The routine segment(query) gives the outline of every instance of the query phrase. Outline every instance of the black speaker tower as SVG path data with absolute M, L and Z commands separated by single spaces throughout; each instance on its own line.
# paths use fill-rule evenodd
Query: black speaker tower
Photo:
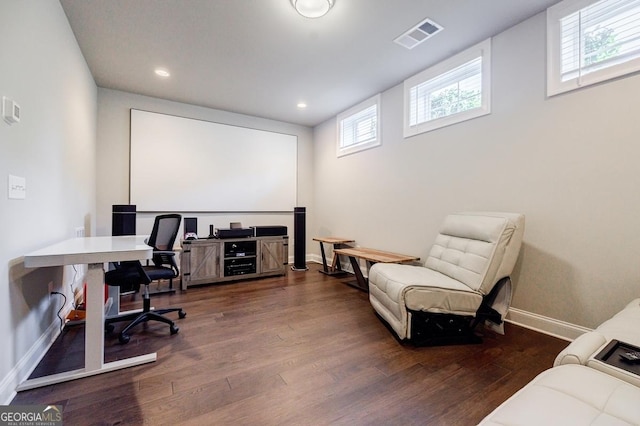
M 292 270 L 297 271 L 304 271 L 308 270 L 306 263 L 306 251 L 305 247 L 306 235 L 306 222 L 305 218 L 306 212 L 306 207 L 294 207 L 294 265 L 292 266 Z
M 136 205 L 112 205 L 112 235 L 117 236 L 136 235 Z

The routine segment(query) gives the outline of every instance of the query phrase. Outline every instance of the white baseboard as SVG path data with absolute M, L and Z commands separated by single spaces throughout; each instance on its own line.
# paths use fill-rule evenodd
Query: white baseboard
M 16 394 L 16 387 L 30 375 L 45 355 L 60 333 L 60 325 L 59 321 L 54 321 L 33 345 L 4 378 L 0 383 L 0 405 L 8 405 L 12 401 Z
M 515 308 L 510 308 L 507 314 L 505 321 L 520 326 L 545 334 L 565 340 L 571 341 L 583 334 L 593 330 L 537 314 L 525 311 Z
M 307 262 L 317 263 L 321 265 L 323 264 L 321 255 L 311 254 L 307 254 L 306 257 Z M 341 269 L 347 272 L 353 273 L 352 267 L 350 263 L 347 258 L 347 262 L 341 262 Z M 368 276 L 368 272 L 365 267 L 362 271 L 363 275 L 366 277 Z M 332 262 L 328 259 L 326 264 L 330 267 L 332 266 Z

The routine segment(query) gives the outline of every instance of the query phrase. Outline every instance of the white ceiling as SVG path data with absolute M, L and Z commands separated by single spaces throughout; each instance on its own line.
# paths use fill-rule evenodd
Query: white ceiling
M 288 0 L 60 0 L 86 60 L 98 86 L 181 102 L 309 126 L 315 126 L 369 97 L 401 82 L 406 78 L 474 44 L 500 32 L 544 10 L 559 0 L 336 0 L 334 8 L 323 18 L 309 19 L 298 16 Z M 427 17 L 443 26 L 444 30 L 411 51 L 393 43 L 395 38 Z M 171 72 L 170 78 L 162 79 L 153 74 L 156 67 L 163 67 Z M 296 107 L 299 101 L 309 105 L 304 111 Z

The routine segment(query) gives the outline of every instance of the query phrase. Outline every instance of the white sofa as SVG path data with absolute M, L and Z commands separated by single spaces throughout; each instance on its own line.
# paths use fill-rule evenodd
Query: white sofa
M 544 371 L 485 418 L 480 424 L 484 426 L 495 425 L 549 426 L 620 425 L 640 425 L 640 388 L 604 373 L 585 366 L 577 365 L 563 365 Z
M 640 425 L 640 375 L 612 366 L 598 359 L 598 355 L 613 339 L 640 347 L 640 299 L 636 299 L 627 305 L 624 309 L 592 331 L 585 334 L 576 339 L 556 357 L 553 368 L 546 370 L 488 415 L 480 424 L 487 425 Z
M 640 376 L 612 367 L 595 357 L 613 339 L 640 347 L 640 297 L 629 303 L 626 307 L 611 318 L 603 323 L 594 330 L 584 334 L 575 339 L 569 346 L 559 353 L 554 362 L 554 366 L 566 364 L 576 364 L 585 365 L 617 377 L 634 384 L 640 388 Z

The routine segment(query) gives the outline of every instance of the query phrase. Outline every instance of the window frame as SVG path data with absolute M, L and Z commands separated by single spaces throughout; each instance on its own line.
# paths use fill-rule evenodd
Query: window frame
M 381 124 L 381 94 L 378 94 L 360 103 L 337 115 L 336 120 L 337 137 L 336 140 L 336 153 L 337 157 L 345 156 L 373 148 L 382 145 Z M 376 138 L 358 143 L 356 143 L 343 147 L 343 140 L 342 123 L 347 120 L 375 105 L 376 109 Z
M 404 106 L 403 133 L 406 138 L 483 116 L 491 113 L 491 37 L 409 78 L 404 81 Z M 411 91 L 414 87 L 442 76 L 481 57 L 481 101 L 479 107 L 455 113 L 445 116 L 425 121 L 411 126 Z
M 640 71 L 640 57 L 608 66 L 583 74 L 578 71 L 583 68 L 581 63 L 575 77 L 562 82 L 562 32 L 561 19 L 601 1 L 601 0 L 565 0 L 547 9 L 547 96 L 549 97 L 613 79 L 619 77 Z

